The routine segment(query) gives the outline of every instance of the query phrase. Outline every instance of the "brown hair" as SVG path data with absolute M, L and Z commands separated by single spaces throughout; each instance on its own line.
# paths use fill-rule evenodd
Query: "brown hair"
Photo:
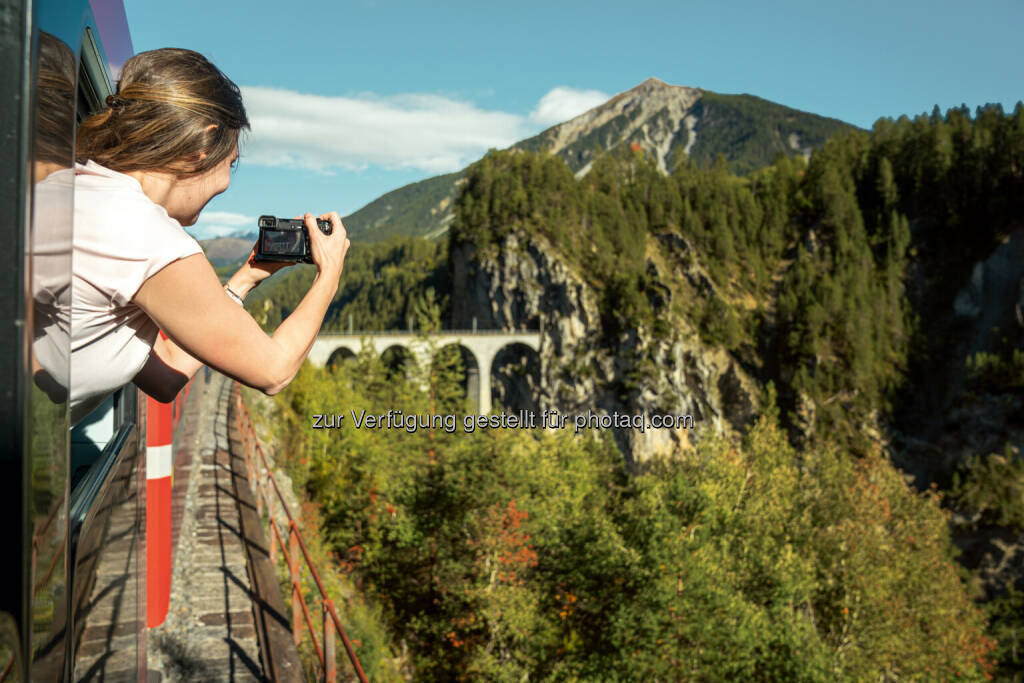
M 201 173 L 219 164 L 233 152 L 241 130 L 250 128 L 239 88 L 215 66 L 199 53 L 185 49 L 165 48 L 137 54 L 124 64 L 115 95 L 107 98 L 108 108 L 85 119 L 78 128 L 77 154 L 80 159 L 90 159 L 115 171 L 160 170 L 182 177 Z
M 75 56 L 67 45 L 46 31 L 39 31 L 39 41 L 34 161 L 47 162 L 67 168 L 73 161 L 73 147 L 75 92 Z M 43 179 L 37 176 L 36 181 Z

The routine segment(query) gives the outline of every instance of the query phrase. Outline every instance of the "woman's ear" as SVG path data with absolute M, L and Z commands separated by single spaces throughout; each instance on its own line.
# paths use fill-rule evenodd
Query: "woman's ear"
M 203 129 L 207 133 L 215 131 L 219 127 L 218 124 L 212 123 Z M 201 163 L 208 155 L 206 151 L 200 151 L 198 157 L 198 161 Z

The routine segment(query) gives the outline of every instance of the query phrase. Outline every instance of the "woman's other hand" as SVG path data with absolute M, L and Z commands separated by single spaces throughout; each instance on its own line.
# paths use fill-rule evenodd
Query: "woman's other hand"
M 236 293 L 243 297 L 261 282 L 281 269 L 294 265 L 294 262 L 255 260 L 256 245 L 254 245 L 242 267 L 233 275 L 226 284 Z
M 320 216 L 319 220 L 329 220 L 332 226 L 332 233 L 328 235 L 322 234 L 312 214 L 306 213 L 303 218 L 310 237 L 311 256 L 321 275 L 332 278 L 339 278 L 342 272 L 344 260 L 351 242 L 347 237 L 347 233 L 337 212 L 331 212 Z

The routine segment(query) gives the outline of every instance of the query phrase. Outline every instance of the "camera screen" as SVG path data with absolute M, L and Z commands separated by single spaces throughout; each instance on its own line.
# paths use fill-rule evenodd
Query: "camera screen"
M 266 254 L 297 255 L 304 255 L 303 234 L 301 230 L 290 230 L 286 231 L 272 230 L 265 230 L 263 237 L 262 252 Z

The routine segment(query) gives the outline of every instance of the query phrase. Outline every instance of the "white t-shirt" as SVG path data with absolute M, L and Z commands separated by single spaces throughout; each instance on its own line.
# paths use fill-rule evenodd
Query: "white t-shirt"
M 144 282 L 173 261 L 201 252 L 201 247 L 165 210 L 146 196 L 137 180 L 90 161 L 75 167 L 71 316 L 71 379 L 70 402 L 72 424 L 76 423 L 116 389 L 132 380 L 145 364 L 158 334 L 156 323 L 131 300 Z

